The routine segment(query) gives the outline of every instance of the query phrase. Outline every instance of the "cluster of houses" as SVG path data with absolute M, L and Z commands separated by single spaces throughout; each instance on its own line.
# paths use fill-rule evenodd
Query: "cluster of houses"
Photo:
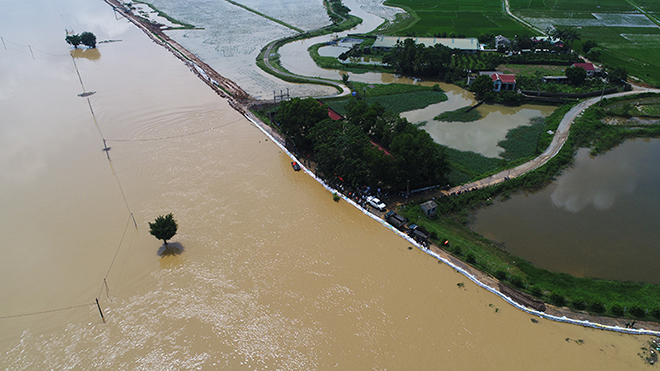
M 414 42 L 429 47 L 439 44 L 455 49 L 474 52 L 486 50 L 486 46 L 479 43 L 478 39 L 474 38 L 446 38 L 424 37 L 413 37 Z M 498 71 L 482 71 L 475 75 L 468 76 L 468 85 L 472 83 L 478 75 L 487 75 L 491 77 L 493 81 L 493 91 L 515 91 L 516 87 L 516 80 L 514 74 L 508 74 Z M 397 43 L 401 42 L 410 37 L 390 36 L 379 35 L 371 47 L 372 50 L 386 52 L 396 47 Z M 533 45 L 538 47 L 549 46 L 560 48 L 564 46 L 562 40 L 549 36 L 538 36 L 531 39 Z M 571 67 L 581 67 L 585 69 L 588 77 L 598 76 L 602 72 L 600 68 L 596 67 L 591 63 L 575 63 Z M 495 36 L 495 46 L 497 49 L 511 45 L 511 40 L 501 35 Z M 566 76 L 543 76 L 543 82 L 565 83 L 568 81 Z M 536 48 L 532 49 L 524 49 L 520 50 L 521 53 L 528 52 L 548 52 L 548 49 L 543 49 Z
M 467 82 L 469 86 L 479 75 L 487 75 L 491 77 L 493 81 L 493 91 L 499 92 L 502 91 L 515 91 L 516 82 L 514 74 L 505 74 L 499 71 L 480 71 L 479 73 L 468 76 Z M 575 63 L 570 66 L 573 67 L 580 67 L 586 70 L 587 77 L 592 77 L 600 75 L 602 71 L 602 69 L 593 65 L 593 63 Z M 543 76 L 542 78 L 543 82 L 547 83 L 551 82 L 556 83 L 567 83 L 568 79 L 565 75 L 561 76 Z

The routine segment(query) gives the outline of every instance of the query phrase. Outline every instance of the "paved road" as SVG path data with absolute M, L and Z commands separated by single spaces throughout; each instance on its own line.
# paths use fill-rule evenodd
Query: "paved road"
M 576 117 L 586 109 L 599 101 L 602 97 L 596 97 L 584 101 L 572 108 L 564 117 L 560 123 L 551 143 L 547 149 L 540 155 L 536 158 L 526 163 L 505 171 L 493 175 L 475 182 L 455 187 L 447 191 L 441 193 L 448 194 L 482 188 L 497 184 L 503 182 L 508 178 L 515 178 L 534 170 L 545 164 L 559 152 L 567 140 L 570 130 L 570 128 Z M 631 91 L 608 95 L 607 98 L 610 98 L 646 92 L 660 93 L 660 89 L 643 89 L 637 88 Z

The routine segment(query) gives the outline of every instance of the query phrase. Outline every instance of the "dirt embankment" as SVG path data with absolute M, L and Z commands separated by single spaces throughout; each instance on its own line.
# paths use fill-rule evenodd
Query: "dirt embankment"
M 192 71 L 196 74 L 219 95 L 228 100 L 232 107 L 245 115 L 248 111 L 246 107 L 252 98 L 243 89 L 230 79 L 224 77 L 192 53 L 165 34 L 159 25 L 150 22 L 132 13 L 131 10 L 117 0 L 104 0 L 116 11 L 145 32 L 153 41 L 169 50 L 177 57 L 190 67 Z

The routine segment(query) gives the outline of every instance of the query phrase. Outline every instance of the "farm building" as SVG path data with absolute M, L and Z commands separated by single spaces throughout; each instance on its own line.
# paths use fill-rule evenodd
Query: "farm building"
M 493 91 L 511 90 L 515 90 L 515 86 L 516 82 L 515 79 L 515 75 L 509 74 L 502 74 L 496 73 L 490 76 L 493 80 L 494 87 Z
M 601 72 L 601 69 L 594 66 L 593 63 L 575 63 L 570 67 L 580 67 L 584 68 L 587 74 L 587 76 L 592 77 L 596 74 Z
M 515 90 L 515 75 L 511 74 L 505 74 L 499 71 L 480 71 L 478 75 L 486 75 L 491 77 L 493 81 L 493 91 L 498 91 Z M 467 82 L 469 86 L 476 78 L 476 75 L 468 76 Z
M 499 35 L 495 36 L 495 47 L 498 48 L 501 46 L 506 46 L 511 44 L 511 41 L 507 38 L 502 35 Z
M 473 51 L 475 52 L 483 49 L 476 38 L 445 38 L 423 37 L 409 37 L 387 36 L 379 35 L 371 48 L 378 51 L 389 51 L 397 46 L 397 42 L 403 43 L 405 39 L 409 38 L 413 40 L 418 44 L 422 44 L 427 47 L 431 47 L 438 44 L 446 46 L 450 48 L 468 51 Z
M 568 82 L 568 78 L 565 76 L 543 76 L 541 80 L 545 83 L 551 82 L 558 83 L 566 83 Z
M 424 213 L 427 217 L 432 217 L 436 215 L 437 211 L 437 205 L 433 200 L 429 200 L 419 205 Z

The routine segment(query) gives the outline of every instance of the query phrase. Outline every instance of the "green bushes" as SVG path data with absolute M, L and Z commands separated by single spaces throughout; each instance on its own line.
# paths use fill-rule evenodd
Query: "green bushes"
M 556 293 L 553 292 L 550 297 L 550 301 L 557 306 L 561 307 L 566 305 L 566 299 L 563 295 Z
M 585 310 L 587 307 L 587 303 L 581 298 L 576 298 L 578 299 L 573 299 L 571 303 L 573 308 L 574 308 L 577 310 Z
M 433 119 L 439 121 L 452 122 L 469 122 L 478 120 L 482 118 L 482 115 L 475 109 L 469 109 L 472 107 L 463 107 L 453 111 L 447 111 L 442 113 Z
M 610 312 L 613 314 L 618 317 L 622 317 L 624 314 L 624 310 L 621 306 L 621 305 L 617 303 L 613 303 L 610 307 Z
M 602 302 L 598 301 L 595 301 L 590 304 L 588 308 L 591 311 L 598 314 L 603 314 L 605 311 L 605 306 Z

